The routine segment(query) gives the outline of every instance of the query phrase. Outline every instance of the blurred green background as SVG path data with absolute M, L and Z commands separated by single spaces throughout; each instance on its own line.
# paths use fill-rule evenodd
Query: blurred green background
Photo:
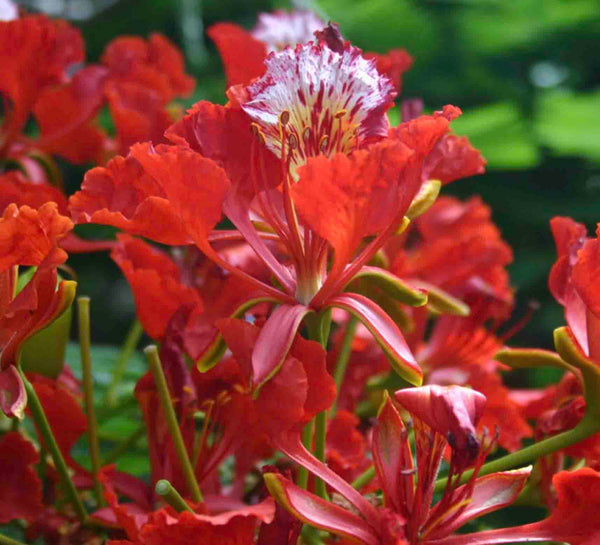
M 338 22 L 345 37 L 363 49 L 381 52 L 404 46 L 415 58 L 414 68 L 405 75 L 403 97 L 423 97 L 427 109 L 437 109 L 448 102 L 462 107 L 465 115 L 453 123 L 456 133 L 467 135 L 488 160 L 488 174 L 452 184 L 445 191 L 463 197 L 479 193 L 493 208 L 494 218 L 516 253 L 510 274 L 518 295 L 517 316 L 522 315 L 527 304 L 534 299 L 542 305 L 527 326 L 512 342 L 520 345 L 551 346 L 551 329 L 563 322 L 561 308 L 549 297 L 546 281 L 555 253 L 547 221 L 556 214 L 569 215 L 593 228 L 600 215 L 600 6 L 596 0 L 375 0 L 321 0 L 317 3 L 303 2 L 295 6 L 315 9 L 324 18 Z M 20 2 L 23 6 L 70 19 L 84 33 L 90 61 L 97 60 L 108 41 L 120 34 L 147 35 L 155 30 L 166 34 L 185 50 L 189 70 L 198 80 L 197 90 L 189 104 L 201 98 L 223 103 L 225 84 L 219 59 L 203 30 L 217 21 L 233 21 L 251 29 L 258 12 L 291 7 L 290 3 L 256 0 L 33 0 Z M 135 312 L 127 285 L 107 256 L 74 256 L 70 262 L 79 274 L 80 292 L 92 296 L 93 341 L 120 344 Z M 69 168 L 67 174 L 71 192 L 80 184 L 84 168 Z

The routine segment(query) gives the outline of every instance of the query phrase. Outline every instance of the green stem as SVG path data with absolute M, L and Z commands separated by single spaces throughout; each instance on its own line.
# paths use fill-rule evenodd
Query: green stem
M 329 336 L 331 317 L 331 311 L 327 310 L 315 316 L 309 316 L 307 320 L 308 331 L 310 340 L 319 342 L 326 351 Z M 315 441 L 314 455 L 320 461 L 325 463 L 326 438 L 328 411 L 324 410 L 314 417 Z M 315 491 L 320 498 L 328 499 L 325 483 L 319 477 L 315 476 Z
M 4 535 L 0 534 L 0 545 L 27 545 L 24 543 L 16 540 Z
M 376 466 L 372 465 L 360 475 L 351 483 L 352 487 L 358 490 L 362 489 L 365 486 L 375 477 L 376 473 L 375 467 Z
M 185 501 L 179 493 L 168 480 L 162 479 L 155 484 L 155 491 L 157 495 L 161 496 L 162 499 L 177 512 L 184 512 L 182 511 L 194 512 Z
M 105 456 L 103 463 L 104 465 L 108 465 L 113 463 L 122 455 L 129 451 L 144 435 L 146 431 L 145 426 L 141 426 L 121 442 L 110 452 Z
M 482 466 L 478 475 L 483 476 L 489 474 L 508 470 L 524 466 L 533 462 L 539 458 L 565 448 L 579 442 L 600 430 L 600 423 L 592 418 L 583 418 L 575 428 L 554 436 L 550 437 L 516 452 L 507 455 L 487 463 Z M 446 485 L 447 477 L 436 480 L 435 491 L 442 491 Z M 464 483 L 471 477 L 473 470 L 464 472 L 459 482 Z
M 58 446 L 43 409 L 35 390 L 24 374 L 22 370 L 17 368 L 23 381 L 28 397 L 28 406 L 32 417 L 42 441 L 50 453 L 60 477 L 66 493 L 74 508 L 78 518 L 83 523 L 87 518 L 87 513 L 75 486 L 70 476 L 69 471 L 63 456 Z
M 80 297 L 77 299 L 78 305 L 78 317 L 79 337 L 84 393 L 85 405 L 88 427 L 87 435 L 90 454 L 91 468 L 94 487 L 94 492 L 98 506 L 103 504 L 102 488 L 98 475 L 101 465 L 99 451 L 97 421 L 94 406 L 93 375 L 92 371 L 91 350 L 90 321 L 90 297 Z
M 325 464 L 326 437 L 327 425 L 327 411 L 325 410 L 316 415 L 315 420 L 315 446 L 314 453 L 316 458 Z M 325 483 L 320 478 L 316 478 L 315 483 L 315 491 L 318 496 L 324 499 L 328 499 Z
M 334 373 L 334 379 L 336 386 L 337 397 L 330 410 L 330 415 L 332 418 L 335 414 L 337 409 L 337 403 L 340 391 L 346 372 L 352 349 L 352 344 L 358 323 L 358 319 L 352 315 L 348 321 L 342 344 L 339 351 L 337 363 Z
M 304 446 L 308 451 L 312 451 L 312 442 L 314 426 L 314 420 L 307 423 L 302 432 L 302 442 Z M 301 465 L 298 472 L 298 481 L 297 483 L 299 487 L 306 490 L 308 485 L 308 470 Z
M 139 342 L 143 333 L 143 329 L 141 323 L 136 319 L 133 323 L 126 337 L 119 355 L 112 377 L 111 382 L 107 390 L 105 399 L 108 407 L 114 406 L 117 401 L 117 388 L 122 379 L 126 369 L 127 364 Z
M 188 490 L 194 502 L 199 503 L 203 502 L 203 498 L 185 445 L 172 402 L 166 380 L 160 360 L 156 345 L 149 345 L 144 351 L 149 365 L 152 372 L 170 433 L 188 488 Z

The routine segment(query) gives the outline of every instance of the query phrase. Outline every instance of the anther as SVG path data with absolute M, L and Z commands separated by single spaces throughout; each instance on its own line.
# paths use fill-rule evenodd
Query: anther
M 336 119 L 340 119 L 346 115 L 347 111 L 346 109 L 341 109 L 334 114 L 334 118 Z
M 302 136 L 304 140 L 308 140 L 310 137 L 312 132 L 310 127 L 306 127 L 303 131 Z
M 319 143 L 319 148 L 322 153 L 326 153 L 325 152 L 327 149 L 327 147 L 329 139 L 328 135 L 323 135 L 320 140 Z
M 290 114 L 288 110 L 283 110 L 280 115 L 279 119 L 281 124 L 285 126 L 289 122 L 290 116 Z
M 288 137 L 288 141 L 290 149 L 294 150 L 298 148 L 298 141 L 297 137 L 293 134 L 290 134 Z
M 266 139 L 264 134 L 260 128 L 257 123 L 252 123 L 250 127 L 251 132 L 254 136 L 258 138 L 262 145 L 266 145 Z

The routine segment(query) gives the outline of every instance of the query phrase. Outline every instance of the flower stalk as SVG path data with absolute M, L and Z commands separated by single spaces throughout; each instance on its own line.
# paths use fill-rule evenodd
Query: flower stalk
M 172 440 L 188 486 L 188 490 L 193 501 L 200 504 L 204 501 L 186 448 L 171 399 L 168 387 L 159 356 L 157 347 L 153 344 L 144 349 L 145 354 L 155 382 Z
M 18 370 L 26 390 L 28 398 L 28 406 L 33 420 L 44 444 L 46 445 L 52 457 L 55 466 L 59 474 L 67 496 L 72 504 L 80 522 L 85 522 L 87 518 L 87 513 L 82 501 L 72 480 L 64 458 L 59 448 L 42 406 L 36 393 L 34 388 L 26 377 L 23 371 L 19 368 Z
M 82 296 L 77 298 L 78 310 L 78 319 L 80 350 L 84 389 L 85 407 L 88 425 L 88 441 L 93 481 L 94 485 L 94 493 L 98 505 L 103 505 L 102 487 L 98 477 L 101 464 L 99 452 L 98 431 L 97 420 L 94 406 L 93 379 L 91 355 L 90 310 L 90 297 Z
M 337 396 L 330 410 L 330 414 L 333 418 L 336 412 L 341 386 L 343 382 L 352 350 L 352 345 L 358 324 L 358 320 L 355 316 L 351 315 L 346 325 L 346 328 L 340 349 L 337 362 L 334 373 L 334 379 L 336 386 Z
M 178 492 L 167 479 L 160 479 L 155 486 L 155 491 L 157 495 L 161 496 L 162 499 L 177 512 L 189 511 L 193 513 L 193 511 Z

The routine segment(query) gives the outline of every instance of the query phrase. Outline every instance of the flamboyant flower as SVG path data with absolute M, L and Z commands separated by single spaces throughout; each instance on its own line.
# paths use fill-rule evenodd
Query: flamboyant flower
M 20 350 L 24 341 L 54 321 L 73 301 L 75 290 L 75 281 L 63 281 L 57 284 L 57 266 L 64 262 L 67 256 L 57 243 L 71 230 L 73 225 L 69 218 L 59 215 L 55 202 L 42 205 L 38 210 L 25 206 L 19 208 L 13 204 L 9 205 L 0 219 L 0 276 L 2 283 L 0 295 L 0 406 L 7 415 L 22 418 L 26 400 L 25 391 L 20 377 L 15 367 L 18 363 Z M 16 294 L 17 265 L 37 266 L 36 272 L 22 290 Z
M 329 474 L 330 470 L 313 460 L 307 467 L 327 482 L 351 504 L 354 510 L 350 511 L 333 502 L 328 502 L 298 487 L 278 474 L 266 474 L 265 480 L 270 491 L 280 504 L 302 521 L 335 534 L 370 545 L 443 543 L 444 539 L 469 521 L 510 504 L 516 499 L 530 473 L 530 468 L 477 477 L 477 473 L 490 447 L 481 443 L 474 430 L 484 409 L 485 397 L 475 391 L 461 387 L 428 386 L 397 391 L 395 397 L 413 418 L 415 438 L 415 454 L 411 452 L 407 430 L 393 402 L 388 397 L 381 408 L 373 434 L 373 460 L 384 499 L 383 506 L 374 506 L 353 489 L 342 487 Z M 432 506 L 435 482 L 444 451 L 449 444 L 451 453 L 448 483 L 440 500 Z M 467 467 L 473 465 L 474 473 L 465 484 L 460 485 L 461 476 Z M 306 463 L 306 454 L 297 461 Z
M 314 13 L 306 10 L 294 10 L 290 12 L 278 10 L 271 13 L 259 13 L 255 27 L 249 32 L 237 25 L 230 23 L 218 23 L 208 28 L 208 34 L 215 43 L 220 53 L 229 86 L 241 84 L 248 85 L 253 79 L 263 76 L 265 72 L 264 60 L 269 53 L 282 51 L 287 48 L 312 41 L 316 36 L 320 38 L 323 31 L 332 35 L 343 49 L 343 40 L 337 29 L 337 25 L 327 24 Z M 413 58 L 403 49 L 394 49 L 385 54 L 365 53 L 365 58 L 374 60 L 379 73 L 388 77 L 397 92 L 401 91 L 401 75 L 412 66 Z
M 109 467 L 100 474 L 105 486 L 105 497 L 115 517 L 116 527 L 121 529 L 127 536 L 127 540 L 109 540 L 107 544 L 118 545 L 158 545 L 162 543 L 181 545 L 196 543 L 231 545 L 253 545 L 257 526 L 262 523 L 267 524 L 273 522 L 275 515 L 275 506 L 273 500 L 269 498 L 257 504 L 224 511 L 222 509 L 213 514 L 208 514 L 202 506 L 192 506 L 196 512 L 185 512 L 178 513 L 168 507 L 149 512 L 142 512 L 132 503 L 119 503 L 117 495 L 109 477 Z
M 88 171 L 81 191 L 70 199 L 71 210 L 77 221 L 109 224 L 168 245 L 195 244 L 210 259 L 260 292 L 260 300 L 279 304 L 262 330 L 253 355 L 253 381 L 259 386 L 278 370 L 302 321 L 309 314 L 337 306 L 358 316 L 384 348 L 399 373 L 417 383 L 421 374 L 396 325 L 370 300 L 362 295 L 342 292 L 390 237 L 406 223 L 404 217 L 423 182 L 423 164 L 460 110 L 449 106 L 431 116 L 423 116 L 389 131 L 386 113 L 394 94 L 391 84 L 349 44 L 338 54 L 321 43 L 310 43 L 269 56 L 266 75 L 245 89 L 233 90 L 226 108 L 200 101 L 185 118 L 166 131 L 174 146 L 135 145 L 127 158 L 116 158 L 106 167 Z M 253 277 L 226 261 L 212 244 L 226 240 L 246 240 L 276 279 L 277 288 Z M 237 230 L 212 232 L 223 212 Z M 402 286 L 414 304 L 424 304 L 424 294 Z M 363 271 L 394 283 L 383 270 Z M 239 308 L 247 310 L 254 300 Z
M 33 520 L 43 512 L 42 496 L 42 484 L 32 466 L 39 461 L 39 456 L 32 444 L 16 432 L 9 432 L 0 439 L 0 524 L 5 524 L 15 519 Z
M 513 255 L 510 246 L 503 240 L 497 227 L 491 219 L 491 210 L 477 196 L 463 203 L 453 197 L 441 197 L 422 215 L 414 221 L 414 230 L 390 243 L 386 249 L 391 271 L 399 277 L 421 286 L 434 286 L 478 309 L 482 319 L 489 316 L 497 318 L 509 316 L 513 304 L 513 291 L 510 285 L 506 266 L 512 262 Z M 467 176 L 469 172 L 463 172 L 462 177 Z M 443 164 L 454 164 L 451 160 Z

